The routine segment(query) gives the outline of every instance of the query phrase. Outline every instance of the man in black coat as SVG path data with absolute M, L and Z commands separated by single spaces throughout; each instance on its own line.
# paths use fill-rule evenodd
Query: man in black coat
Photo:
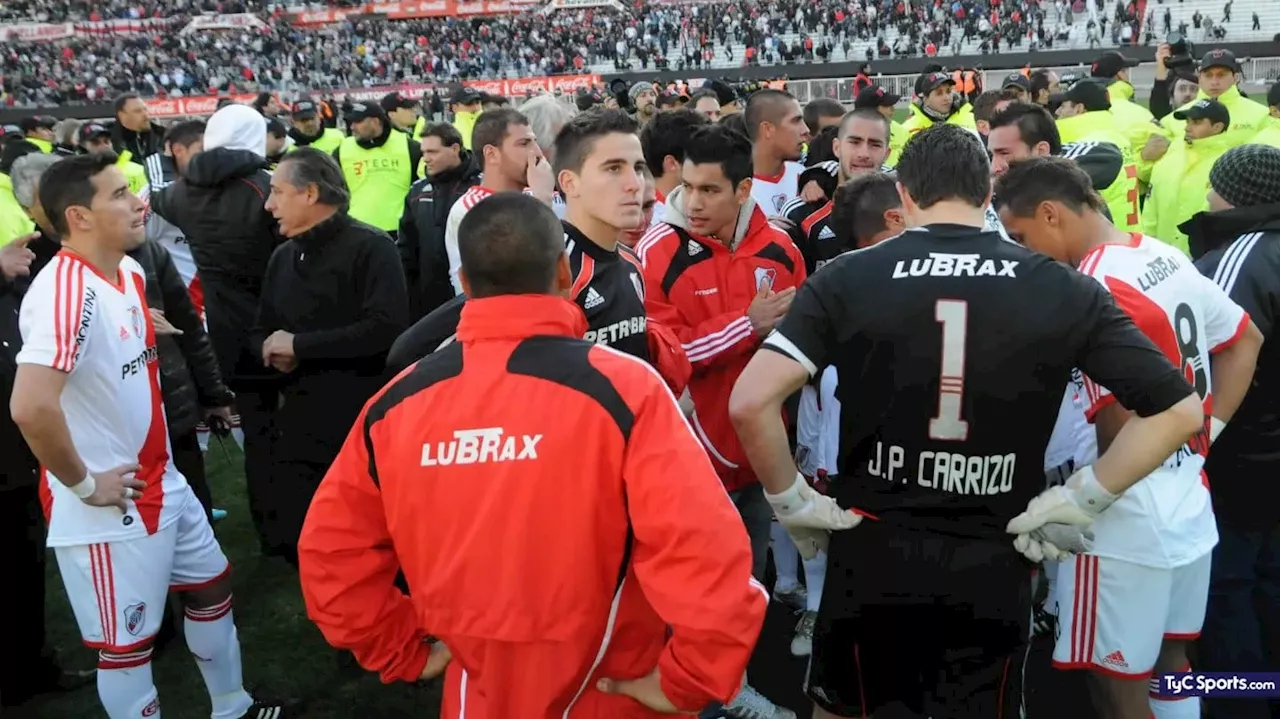
M 397 238 L 410 295 L 411 315 L 414 319 L 423 317 L 453 297 L 454 293 L 449 274 L 449 261 L 444 239 L 446 221 L 453 205 L 468 189 L 481 182 L 481 168 L 470 151 L 464 149 L 461 134 L 452 124 L 434 123 L 427 126 L 422 137 L 422 150 L 427 176 L 414 183 L 409 191 Z
M 408 295 L 396 247 L 388 234 L 351 218 L 345 210 L 350 199 L 340 169 L 331 156 L 310 147 L 287 154 L 272 177 L 268 208 L 278 220 L 282 234 L 289 238 L 272 256 L 264 280 L 260 311 L 253 330 L 253 343 L 262 364 L 274 369 L 280 382 L 280 403 L 276 412 L 271 493 L 267 527 L 269 544 L 296 564 L 296 546 L 310 500 L 366 402 L 382 386 L 388 349 L 408 323 Z
M 7 405 L 17 370 L 16 357 L 23 344 L 18 324 L 19 309 L 30 281 L 60 251 L 55 235 L 36 233 L 20 238 L 1 238 L 0 257 L 0 396 L 5 397 L 5 411 L 0 414 L 0 548 L 0 574 L 11 589 L 5 593 L 8 610 L 13 618 L 7 639 L 10 659 L 5 671 L 0 673 L 0 708 L 18 707 L 33 696 L 90 682 L 93 672 L 65 674 L 45 650 L 45 589 L 46 569 L 45 524 L 38 493 L 41 478 L 37 461 L 11 417 Z M 16 199 L 46 233 L 49 225 L 38 205 L 35 188 L 39 175 L 59 158 L 37 152 L 18 159 L 11 170 Z
M 187 240 L 203 287 L 208 331 L 222 376 L 234 393 L 244 435 L 245 471 L 251 514 L 266 552 L 262 498 L 270 490 L 273 431 L 272 419 L 277 403 L 276 379 L 250 347 L 249 332 L 256 315 L 268 260 L 282 238 L 277 234 L 276 223 L 265 207 L 271 180 L 265 157 L 266 127 L 260 115 L 246 105 L 230 105 L 217 111 L 206 126 L 204 150 L 191 157 L 181 178 L 151 196 L 150 210 L 178 228 Z

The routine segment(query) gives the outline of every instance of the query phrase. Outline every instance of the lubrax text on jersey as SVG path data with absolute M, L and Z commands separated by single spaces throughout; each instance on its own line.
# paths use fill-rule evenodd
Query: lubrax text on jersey
M 913 476 L 919 487 L 964 495 L 996 495 L 1012 491 L 1016 464 L 1016 454 L 973 456 L 956 453 L 925 451 L 919 453 L 914 473 L 906 465 L 906 449 L 897 445 L 886 446 L 878 441 L 875 451 L 867 466 L 868 473 L 891 482 L 907 483 Z
M 911 259 L 909 263 L 900 260 L 896 263 L 892 278 L 897 279 L 919 277 L 977 277 L 986 276 L 1016 278 L 1015 269 L 1019 264 L 1017 260 L 993 259 L 983 259 L 980 254 L 960 254 L 931 252 L 928 258 Z
M 151 345 L 131 361 L 122 366 L 121 379 L 124 379 L 141 371 L 149 364 L 158 360 L 158 353 L 155 345 Z
M 1162 281 L 1172 276 L 1182 265 L 1173 257 L 1159 257 L 1147 263 L 1147 270 L 1139 279 L 1139 289 L 1144 293 L 1148 292 Z
M 506 434 L 505 429 L 500 427 L 453 431 L 453 440 L 422 444 L 421 466 L 427 467 L 496 462 L 534 460 L 538 458 L 537 445 L 543 439 L 543 434 L 527 435 Z
M 646 317 L 640 316 L 616 322 L 596 330 L 587 330 L 584 339 L 590 342 L 606 345 L 615 343 L 630 336 L 645 334 L 647 323 Z

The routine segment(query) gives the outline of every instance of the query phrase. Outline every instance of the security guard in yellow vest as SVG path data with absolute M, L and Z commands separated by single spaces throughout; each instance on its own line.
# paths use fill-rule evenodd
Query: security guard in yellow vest
M 335 128 L 326 128 L 320 115 L 320 109 L 316 102 L 307 100 L 295 103 L 292 107 L 290 117 L 292 124 L 289 135 L 293 142 L 288 151 L 301 147 L 312 147 L 323 152 L 331 154 L 335 151 L 344 139 L 343 133 Z
M 111 132 L 106 126 L 96 123 L 87 123 L 80 128 L 79 135 L 80 147 L 89 153 L 115 152 L 111 140 Z M 129 190 L 135 194 L 139 194 L 149 185 L 145 167 L 133 162 L 131 151 L 125 150 L 118 153 L 116 165 L 123 173 L 128 183 Z
M 976 123 L 971 104 L 967 102 L 963 96 L 956 92 L 956 84 L 951 74 L 939 71 L 923 74 L 917 80 L 916 87 L 917 95 L 910 106 L 910 116 L 904 121 L 903 126 L 907 139 L 916 134 L 938 123 L 954 124 L 971 130 L 977 135 Z
M 417 178 L 422 154 L 420 144 L 413 141 L 408 134 L 395 129 L 380 105 L 358 102 L 352 104 L 345 114 L 352 135 L 344 139 L 333 155 L 340 165 L 351 195 L 349 213 L 353 217 L 395 236 L 410 186 Z
M 393 127 L 409 135 L 415 139 L 416 125 L 420 115 L 418 102 L 398 92 L 392 92 L 383 96 L 380 101 L 380 105 L 390 120 Z
M 1058 107 L 1057 125 L 1062 143 L 1110 143 L 1121 151 L 1124 163 L 1122 170 L 1111 183 L 1098 190 L 1106 203 L 1114 225 L 1121 230 L 1132 232 L 1140 229 L 1140 212 L 1138 166 L 1129 138 L 1121 129 L 1112 111 L 1107 87 L 1099 80 L 1085 79 L 1077 82 L 1064 92 L 1050 95 L 1049 104 Z
M 49 116 L 29 116 L 21 119 L 19 123 L 26 140 L 38 148 L 42 152 L 47 154 L 52 152 L 56 138 L 53 132 L 58 120 Z

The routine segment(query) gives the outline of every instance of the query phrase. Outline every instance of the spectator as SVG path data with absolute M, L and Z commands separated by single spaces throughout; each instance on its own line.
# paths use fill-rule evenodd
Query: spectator
M 141 165 L 146 158 L 163 150 L 163 127 L 151 121 L 146 105 L 138 95 L 133 93 L 125 93 L 114 100 L 114 113 L 116 122 L 110 126 L 110 137 L 113 150 L 122 156 L 124 162 L 133 162 Z

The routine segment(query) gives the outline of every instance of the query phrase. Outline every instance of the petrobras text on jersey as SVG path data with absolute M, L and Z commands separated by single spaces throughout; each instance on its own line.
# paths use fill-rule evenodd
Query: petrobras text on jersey
M 962 495 L 989 496 L 1007 493 L 1013 489 L 1017 454 L 977 455 L 928 451 L 920 452 L 916 457 L 914 472 L 906 466 L 907 450 L 900 446 L 877 442 L 875 451 L 867 466 L 868 474 L 890 481 L 905 484 L 914 479 L 918 487 Z
M 984 276 L 1016 278 L 1015 269 L 1020 262 L 1013 260 L 983 258 L 980 254 L 963 254 L 930 252 L 928 258 L 919 258 L 896 263 L 892 278 L 898 279 L 929 276 L 934 277 L 980 277 Z
M 586 341 L 604 345 L 611 345 L 631 336 L 645 334 L 647 326 L 647 317 L 639 316 L 619 321 L 598 329 L 588 330 L 584 337 Z
M 537 447 L 544 435 L 507 434 L 503 427 L 455 430 L 451 441 L 426 442 L 422 445 L 421 466 L 427 467 L 496 462 L 538 460 Z
M 1201 697 L 1210 696 L 1224 698 L 1253 698 L 1280 697 L 1280 673 L 1223 673 L 1187 672 L 1160 675 L 1157 679 L 1152 681 L 1152 687 L 1160 697 Z

